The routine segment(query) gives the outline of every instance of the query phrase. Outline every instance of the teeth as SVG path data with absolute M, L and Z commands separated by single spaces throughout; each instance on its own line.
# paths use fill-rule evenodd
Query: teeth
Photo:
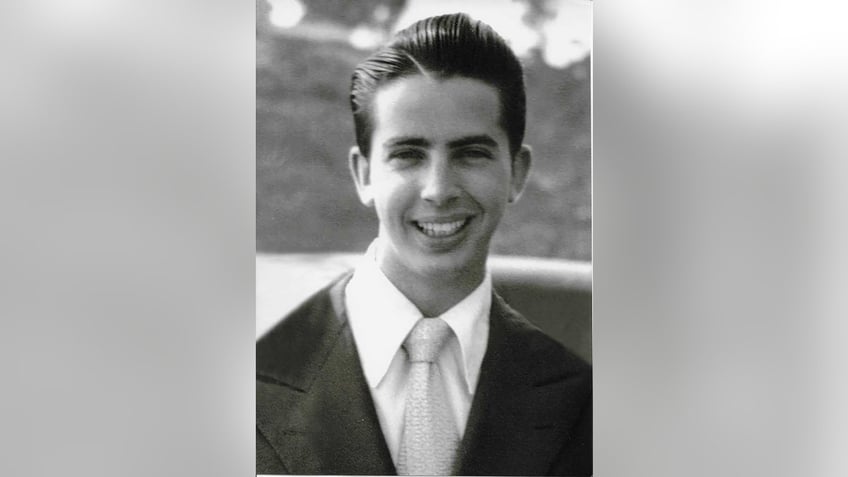
M 466 223 L 466 219 L 453 222 L 445 223 L 436 223 L 416 222 L 420 230 L 422 230 L 426 235 L 434 237 L 444 237 L 455 233 Z

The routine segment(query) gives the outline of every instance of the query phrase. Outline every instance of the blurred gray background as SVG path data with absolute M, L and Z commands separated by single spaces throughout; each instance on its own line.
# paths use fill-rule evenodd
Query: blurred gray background
M 534 166 L 523 198 L 509 209 L 491 247 L 494 253 L 591 261 L 591 173 L 590 76 L 591 2 L 570 0 L 480 1 L 388 0 L 257 0 L 256 136 L 256 252 L 279 253 L 331 251 L 362 252 L 377 233 L 376 216 L 358 202 L 346 165 L 348 150 L 355 140 L 348 102 L 350 75 L 355 65 L 398 30 L 423 17 L 462 10 L 491 25 L 508 40 L 524 62 L 528 95 L 527 143 L 534 147 Z
M 595 8 L 594 75 L 593 363 L 595 382 L 595 474 L 601 477 L 848 476 L 848 299 L 848 222 L 848 147 L 846 143 L 848 60 L 845 3 L 825 2 L 656 2 L 602 1 Z M 253 476 L 255 448 L 254 225 L 255 7 L 241 2 L 163 2 L 57 1 L 5 3 L 0 16 L 4 70 L 0 115 L 4 131 L 0 176 L 5 245 L 0 248 L 0 368 L 5 388 L 0 403 L 0 476 Z

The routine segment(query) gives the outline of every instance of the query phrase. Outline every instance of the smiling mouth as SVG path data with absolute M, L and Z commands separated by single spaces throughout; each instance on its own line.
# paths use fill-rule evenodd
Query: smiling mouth
M 470 221 L 470 217 L 465 219 L 449 222 L 435 222 L 413 221 L 415 225 L 424 235 L 435 238 L 440 238 L 449 237 L 458 234 Z

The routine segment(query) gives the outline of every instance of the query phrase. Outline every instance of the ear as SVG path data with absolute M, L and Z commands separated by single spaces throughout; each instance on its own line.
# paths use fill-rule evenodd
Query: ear
M 373 204 L 373 196 L 370 183 L 370 166 L 369 159 L 362 154 L 357 146 L 353 146 L 350 150 L 349 155 L 349 169 L 354 181 L 359 198 L 362 203 L 370 208 Z
M 520 196 L 524 188 L 530 170 L 532 159 L 532 151 L 529 145 L 522 145 L 520 149 L 512 159 L 511 164 L 511 171 L 509 203 L 515 202 Z

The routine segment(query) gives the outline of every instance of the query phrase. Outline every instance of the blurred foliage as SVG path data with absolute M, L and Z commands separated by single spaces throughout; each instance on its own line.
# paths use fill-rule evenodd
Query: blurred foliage
M 361 24 L 374 22 L 374 12 L 381 7 L 387 8 L 388 18 L 395 17 L 401 11 L 405 4 L 404 0 L 308 0 L 307 16 L 305 20 L 317 19 L 321 20 L 329 19 L 350 27 L 354 27 Z
M 348 149 L 355 143 L 348 101 L 349 78 L 355 65 L 369 54 L 355 49 L 347 43 L 309 40 L 279 33 L 272 26 L 260 23 L 257 27 L 257 251 L 270 252 L 362 251 L 375 236 L 378 224 L 372 211 L 359 204 L 347 167 Z M 524 195 L 508 211 L 493 241 L 493 253 L 591 260 L 590 68 L 589 57 L 564 69 L 549 68 L 538 54 L 524 60 L 528 95 L 528 116 L 526 142 L 534 148 L 534 165 Z M 340 0 L 309 1 L 310 15 L 349 26 L 361 21 L 374 21 L 367 16 L 380 1 L 344 2 Z M 257 19 L 262 20 L 264 7 L 257 5 Z M 400 2 L 393 2 L 392 15 L 398 14 Z

